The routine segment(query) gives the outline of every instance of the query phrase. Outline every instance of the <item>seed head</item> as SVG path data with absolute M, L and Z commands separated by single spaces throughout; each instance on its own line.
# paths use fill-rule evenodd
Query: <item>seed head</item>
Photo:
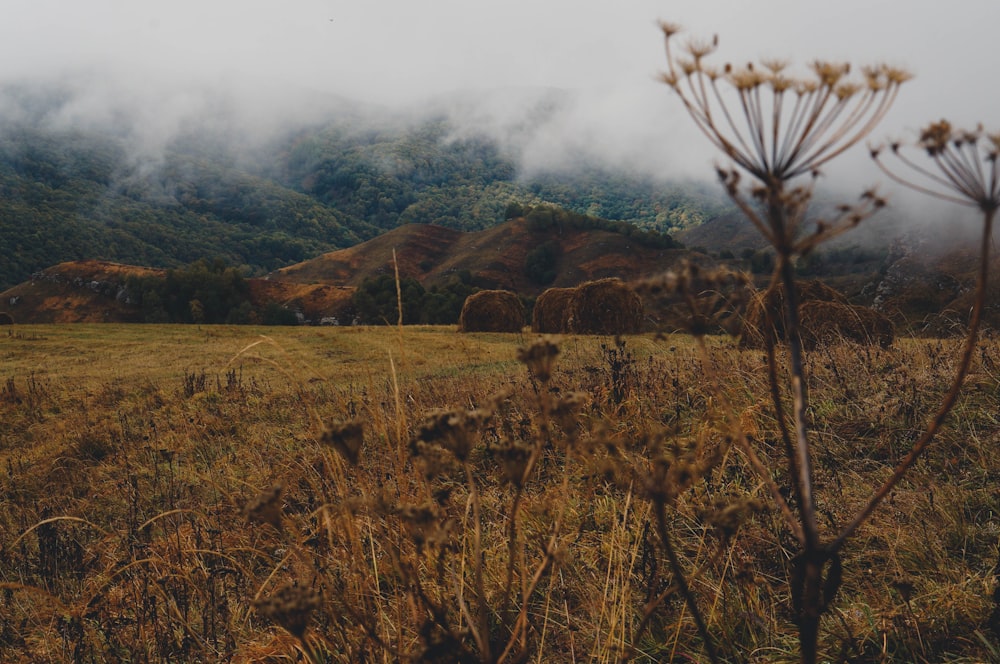
M 948 144 L 952 137 L 952 128 L 950 124 L 947 120 L 942 119 L 938 122 L 932 123 L 922 130 L 919 141 L 920 146 L 924 148 L 930 156 L 936 156 L 942 153 L 946 149 Z
M 865 83 L 869 90 L 875 91 L 879 91 L 885 88 L 887 83 L 883 66 L 866 66 L 862 68 L 862 74 L 865 80 Z
M 682 30 L 682 28 L 677 24 L 664 21 L 660 21 L 659 26 L 665 38 L 668 39 Z
M 439 546 L 447 542 L 451 525 L 450 521 L 441 514 L 440 507 L 436 502 L 429 501 L 419 505 L 402 505 L 391 511 L 398 515 L 406 530 L 416 545 L 418 551 L 423 551 L 426 545 Z
M 574 391 L 563 394 L 560 398 L 555 401 L 550 414 L 553 419 L 566 434 L 572 438 L 575 434 L 575 428 L 578 424 L 578 417 L 580 412 L 589 400 L 589 394 Z
M 816 91 L 819 86 L 817 82 L 812 80 L 801 80 L 796 82 L 795 87 L 795 92 L 800 96 L 808 95 Z
M 717 45 L 717 38 L 711 42 L 695 39 L 690 39 L 686 46 L 686 50 L 696 62 L 697 62 L 714 51 Z
M 258 613 L 276 623 L 298 639 L 303 639 L 311 614 L 320 606 L 320 597 L 315 589 L 300 586 L 294 581 L 292 584 L 283 586 L 267 597 L 256 600 L 253 605 Z
M 261 493 L 247 504 L 245 510 L 247 518 L 252 522 L 269 524 L 280 531 L 282 527 L 281 519 L 282 515 L 281 504 L 281 495 L 283 488 L 282 483 L 277 483 Z
M 418 426 L 415 438 L 422 443 L 435 444 L 453 453 L 458 460 L 463 461 L 467 458 L 471 450 L 476 427 L 473 418 L 468 417 L 469 413 L 461 409 L 436 409 L 427 414 L 423 423 Z
M 770 80 L 770 86 L 775 93 L 782 93 L 787 90 L 792 89 L 795 85 L 795 81 L 780 74 L 774 74 Z
M 334 422 L 324 429 L 321 436 L 321 442 L 331 446 L 353 466 L 357 465 L 363 441 L 363 423 L 359 420 L 352 420 L 347 422 Z
M 748 518 L 764 510 L 764 505 L 760 500 L 753 498 L 742 498 L 729 501 L 725 500 L 717 500 L 714 509 L 705 512 L 701 515 L 711 526 L 715 528 L 724 539 L 731 537 Z
M 830 88 L 835 88 L 843 77 L 849 73 L 851 66 L 847 63 L 835 63 L 817 60 L 813 62 L 812 68 L 818 78 L 821 85 Z
M 906 82 L 912 78 L 912 74 L 903 69 L 890 67 L 887 66 L 883 68 L 883 73 L 889 83 L 895 85 L 900 85 Z
M 788 66 L 788 62 L 786 60 L 774 59 L 762 59 L 761 64 L 770 72 L 775 75 L 779 74 Z
M 532 445 L 524 441 L 505 438 L 490 446 L 489 451 L 495 459 L 499 461 L 504 481 L 516 487 L 520 487 L 524 481 L 528 463 L 533 451 Z
M 556 358 L 559 353 L 559 347 L 552 338 L 546 336 L 538 339 L 529 346 L 519 349 L 517 354 L 518 360 L 527 365 L 529 372 L 542 383 L 546 383 L 550 380 Z
M 659 80 L 667 85 L 672 88 L 676 88 L 679 82 L 678 77 L 674 74 L 670 72 L 661 72 L 659 75 Z
M 842 82 L 836 86 L 834 92 L 838 99 L 843 100 L 848 99 L 861 90 L 861 85 L 854 83 Z
M 729 79 L 731 83 L 737 90 L 744 91 L 752 90 L 758 87 L 767 81 L 767 76 L 755 70 L 750 62 L 746 68 L 729 73 Z

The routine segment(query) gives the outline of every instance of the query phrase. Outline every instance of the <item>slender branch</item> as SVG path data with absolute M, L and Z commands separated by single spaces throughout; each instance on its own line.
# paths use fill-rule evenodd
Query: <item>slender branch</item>
M 776 237 L 757 213 L 740 194 L 737 188 L 735 180 L 729 182 L 725 182 L 728 194 L 733 202 L 740 208 L 741 212 L 745 215 L 768 242 L 773 246 L 778 242 Z
M 788 177 L 796 177 L 819 168 L 844 152 L 859 142 L 872 131 L 885 115 L 894 102 L 898 94 L 899 84 L 894 84 L 892 88 L 883 92 L 881 101 L 876 110 L 872 111 L 868 121 L 855 132 L 850 138 L 844 139 L 839 147 L 821 156 L 817 154 L 805 161 L 808 165 L 791 172 Z
M 473 513 L 474 531 L 473 553 L 474 557 L 473 568 L 473 582 L 477 598 L 476 623 L 477 628 L 473 633 L 485 661 L 491 661 L 491 647 L 489 635 L 489 625 L 485 590 L 482 531 L 481 501 L 477 484 L 472 472 L 471 466 L 467 460 L 464 464 L 467 483 L 469 487 Z
M 788 347 L 790 366 L 790 388 L 793 400 L 792 418 L 795 429 L 794 446 L 798 475 L 796 479 L 801 497 L 800 512 L 806 544 L 806 551 L 815 550 L 819 545 L 819 539 L 815 505 L 812 489 L 812 469 L 810 448 L 808 443 L 806 418 L 807 400 L 798 313 L 798 298 L 794 281 L 793 267 L 788 256 L 779 254 L 778 260 L 782 283 L 785 290 L 785 334 Z
M 718 105 L 727 123 L 739 144 L 743 149 L 743 153 L 738 150 L 727 140 L 723 138 L 716 125 L 712 125 L 712 131 L 716 133 L 728 148 L 723 151 L 743 168 L 751 172 L 757 168 L 756 164 L 750 157 L 752 151 L 743 136 L 732 117 L 727 104 L 725 103 L 717 83 L 713 82 L 712 88 Z
M 802 528 L 785 499 L 767 467 L 756 454 L 745 432 L 734 414 L 735 410 L 721 387 L 713 365 L 710 360 L 707 347 L 703 335 L 697 335 L 696 340 L 702 360 L 703 371 L 708 378 L 713 392 L 720 403 L 722 411 L 729 427 L 730 431 L 734 432 L 737 446 L 747 457 L 755 471 L 767 488 L 771 496 L 796 539 L 801 542 L 805 542 Z
M 874 160 L 877 166 L 892 180 L 897 183 L 908 187 L 914 190 L 945 201 L 961 205 L 968 206 L 972 204 L 968 199 L 962 198 L 931 189 L 902 178 L 884 165 L 877 153 L 873 152 Z M 928 176 L 936 181 L 940 181 L 940 178 L 936 177 L 932 173 L 926 172 Z M 901 155 L 896 155 L 905 163 L 909 165 L 911 163 Z M 923 174 L 925 171 L 914 165 L 915 170 Z
M 939 168 L 946 176 L 952 187 L 959 191 L 967 198 L 971 200 L 981 200 L 981 186 L 976 182 L 974 177 L 965 169 L 963 164 L 958 160 L 954 151 L 949 148 L 935 155 Z
M 984 220 L 979 269 L 977 278 L 976 297 L 968 332 L 958 370 L 949 390 L 936 414 L 921 437 L 896 467 L 892 475 L 871 498 L 868 503 L 842 531 L 839 536 L 829 545 L 830 552 L 836 552 L 856 530 L 872 513 L 898 483 L 909 469 L 932 442 L 956 402 L 969 368 L 976 344 L 989 274 L 989 248 L 994 217 L 996 212 L 995 208 L 984 212 Z
M 713 641 L 699 609 L 695 598 L 686 580 L 680 560 L 672 544 L 670 536 L 666 526 L 665 506 L 662 500 L 658 499 L 654 501 L 654 512 L 656 516 L 657 531 L 675 576 L 677 586 L 696 624 L 698 631 L 704 642 L 707 653 L 711 662 L 715 663 L 719 662 Z
M 775 412 L 775 416 L 789 465 L 789 476 L 795 478 L 799 476 L 799 470 L 797 458 L 789 429 L 787 424 L 785 410 L 782 400 L 773 335 L 765 334 L 765 345 L 768 368 L 768 380 L 770 395 Z M 798 504 L 802 506 L 802 496 L 798 482 L 792 481 L 792 490 Z M 800 545 L 805 546 L 806 542 L 805 533 L 800 524 L 795 532 Z M 775 279 L 765 296 L 765 303 L 769 300 L 771 292 L 776 289 L 778 283 Z

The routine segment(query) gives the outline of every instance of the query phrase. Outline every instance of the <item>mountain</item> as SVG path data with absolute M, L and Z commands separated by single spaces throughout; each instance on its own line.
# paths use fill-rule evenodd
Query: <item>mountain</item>
M 0 135 L 0 250 L 8 259 L 0 263 L 0 289 L 51 265 L 69 260 L 98 259 L 162 267 L 179 266 L 204 257 L 218 257 L 256 271 L 270 270 L 337 247 L 348 246 L 378 231 L 307 196 L 222 163 L 212 163 L 182 154 L 170 154 L 150 172 L 144 166 L 130 163 L 123 142 L 111 136 L 7 127 Z
M 167 268 L 218 257 L 254 276 L 365 241 L 391 229 L 413 223 L 430 223 L 466 232 L 487 229 L 505 220 L 508 206 L 552 202 L 574 212 L 630 223 L 648 231 L 668 232 L 697 225 L 728 207 L 719 190 L 695 183 L 667 182 L 590 160 L 559 171 L 523 171 L 520 151 L 551 122 L 563 98 L 549 93 L 536 99 L 511 92 L 511 119 L 499 127 L 448 106 L 402 114 L 340 102 L 326 114 L 316 112 L 309 121 L 272 119 L 266 131 L 241 125 L 225 115 L 177 120 L 166 130 L 151 128 L 124 110 L 107 111 L 108 121 L 78 118 L 80 106 L 70 90 L 0 88 L 0 253 L 0 289 L 11 287 L 50 266 L 69 261 L 90 259 Z
M 270 304 L 302 314 L 303 318 L 317 323 L 326 318 L 336 318 L 339 324 L 350 322 L 356 315 L 350 299 L 358 287 L 383 275 L 415 280 L 430 290 L 458 281 L 472 288 L 505 288 L 531 298 L 550 286 L 571 286 L 585 281 L 612 276 L 630 280 L 664 271 L 691 255 L 666 236 L 635 231 L 629 224 L 615 224 L 546 207 L 488 229 L 467 233 L 435 225 L 411 224 L 392 230 L 363 243 L 277 270 L 267 276 L 246 279 L 248 309 L 230 322 L 259 320 Z M 19 323 L 75 322 L 141 322 L 161 309 L 150 310 L 148 278 L 159 284 L 170 274 L 164 270 L 92 260 L 63 263 L 35 273 L 30 280 L 0 293 L 0 308 Z M 206 305 L 219 299 L 205 285 L 196 285 L 191 296 Z M 205 283 L 222 274 L 221 268 L 196 267 L 196 277 Z M 180 315 L 187 316 L 188 300 L 181 302 Z M 174 270 L 177 283 L 185 276 Z

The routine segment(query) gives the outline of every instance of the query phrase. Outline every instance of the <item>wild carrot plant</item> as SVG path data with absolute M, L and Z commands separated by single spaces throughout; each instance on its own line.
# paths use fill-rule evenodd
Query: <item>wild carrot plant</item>
M 850 68 L 848 64 L 814 61 L 811 76 L 803 78 L 787 74 L 785 62 L 770 61 L 738 67 L 727 64 L 720 69 L 707 62 L 718 42 L 691 40 L 675 55 L 678 27 L 664 22 L 661 26 L 666 45 L 667 69 L 661 79 L 676 93 L 699 129 L 733 165 L 718 167 L 718 175 L 730 197 L 775 251 L 776 263 L 769 290 L 782 289 L 785 305 L 782 312 L 789 362 L 787 383 L 779 379 L 773 338 L 765 333 L 772 402 L 782 434 L 796 508 L 795 513 L 775 487 L 771 492 L 799 544 L 790 589 L 800 636 L 802 662 L 815 662 L 820 619 L 838 591 L 842 576 L 838 549 L 823 542 L 817 518 L 812 452 L 808 428 L 808 403 L 794 266 L 797 258 L 815 249 L 819 244 L 849 230 L 885 204 L 873 190 L 866 191 L 858 204 L 840 206 L 834 219 L 815 221 L 815 231 L 805 232 L 804 223 L 820 168 L 865 138 L 889 110 L 908 74 L 886 66 L 864 68 L 859 82 L 849 78 Z M 793 403 L 789 414 L 782 399 L 782 389 L 789 389 Z M 743 175 L 751 177 L 749 187 L 742 186 Z

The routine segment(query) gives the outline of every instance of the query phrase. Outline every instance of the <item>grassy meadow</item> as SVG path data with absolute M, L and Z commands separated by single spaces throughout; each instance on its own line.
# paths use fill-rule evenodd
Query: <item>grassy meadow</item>
M 0 332 L 0 662 L 609 662 L 708 661 L 702 639 L 681 592 L 687 586 L 724 662 L 798 662 L 789 575 L 794 539 L 734 438 L 742 430 L 781 487 L 789 475 L 772 411 L 763 352 L 738 350 L 732 339 L 712 336 L 704 350 L 689 336 L 573 337 L 541 341 L 529 334 L 460 334 L 446 327 L 267 328 L 210 326 L 53 325 L 12 327 Z M 982 341 L 960 401 L 934 445 L 842 552 L 843 586 L 822 622 L 821 661 L 884 662 L 1000 662 L 1000 489 L 1000 340 Z M 898 339 L 889 350 L 839 343 L 814 349 L 806 359 L 821 530 L 832 534 L 859 509 L 926 425 L 948 384 L 961 344 L 956 340 Z

